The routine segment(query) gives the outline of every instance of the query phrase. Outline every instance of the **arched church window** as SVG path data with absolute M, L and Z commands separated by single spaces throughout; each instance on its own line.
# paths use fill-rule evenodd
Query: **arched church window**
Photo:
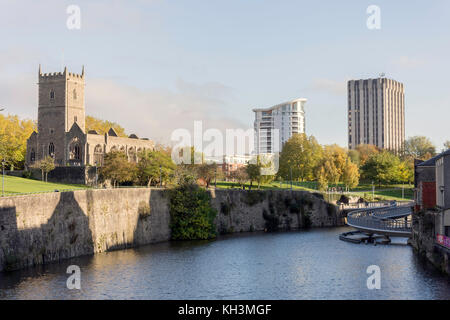
M 77 143 L 72 143 L 70 147 L 70 159 L 73 160 L 81 160 L 81 149 L 79 144 Z
M 35 152 L 34 147 L 32 150 L 31 148 L 30 157 L 30 162 L 34 162 L 35 160 Z
M 52 157 L 54 157 L 55 149 L 54 144 L 51 142 L 49 145 L 49 150 L 48 148 L 49 152 L 49 155 Z
M 53 89 L 50 91 L 50 99 L 52 99 L 52 101 L 55 97 L 55 93 Z
M 73 99 L 76 100 L 77 98 L 77 94 L 76 89 L 73 89 Z
M 103 149 L 101 145 L 97 145 L 94 150 L 94 164 L 98 166 L 102 166 L 103 164 Z

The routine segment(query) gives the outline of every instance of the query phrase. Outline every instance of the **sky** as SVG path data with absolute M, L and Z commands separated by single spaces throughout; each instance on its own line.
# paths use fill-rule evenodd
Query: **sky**
M 416 1 L 346 0 L 341 1 L 197 0 L 158 0 L 20 1 L 0 0 L 0 104 L 9 113 L 32 119 L 37 119 L 37 96 L 38 64 L 42 65 L 42 72 L 59 72 L 66 66 L 70 72 L 80 73 L 84 64 L 86 75 L 86 114 L 120 123 L 126 131 L 161 142 L 167 142 L 173 130 L 180 128 L 192 129 L 195 120 L 202 120 L 204 128 L 228 129 L 253 127 L 253 108 L 267 107 L 296 98 L 306 98 L 306 134 L 315 136 L 320 143 L 347 146 L 347 113 L 346 82 L 351 79 L 373 78 L 384 72 L 387 77 L 402 82 L 405 87 L 406 136 L 424 135 L 430 138 L 440 150 L 444 141 L 450 140 L 450 94 L 448 76 L 450 69 L 450 0 Z M 370 15 L 366 11 L 371 4 L 380 7 L 380 29 L 369 29 L 366 22 Z M 80 29 L 68 29 L 67 21 L 71 15 L 66 12 L 69 5 L 77 5 L 80 9 Z

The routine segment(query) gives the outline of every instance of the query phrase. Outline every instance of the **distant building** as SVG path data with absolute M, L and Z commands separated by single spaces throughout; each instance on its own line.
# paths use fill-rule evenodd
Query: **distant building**
M 395 151 L 399 151 L 403 149 L 405 138 L 405 118 L 404 87 L 402 83 L 391 79 L 383 78 L 375 79 L 355 80 L 348 81 L 348 143 L 349 149 L 354 149 L 361 144 L 371 144 L 383 149 L 387 149 Z
M 282 103 L 269 108 L 262 108 L 252 109 L 255 113 L 254 129 L 255 133 L 255 137 L 254 141 L 255 145 L 255 154 L 262 154 L 280 152 L 284 144 L 293 134 L 300 133 L 305 133 L 305 115 L 304 106 L 308 99 L 297 99 Z M 275 143 L 278 143 L 278 151 L 275 144 Z M 278 135 L 276 134 L 274 130 L 278 130 Z
M 38 132 L 33 132 L 27 142 L 27 148 L 26 165 L 31 165 L 47 156 L 54 157 L 56 166 L 73 166 L 102 165 L 104 155 L 111 151 L 123 151 L 131 161 L 138 162 L 137 156 L 140 151 L 154 149 L 154 143 L 147 139 L 139 139 L 134 133 L 128 137 L 119 137 L 112 127 L 107 134 L 101 135 L 94 131 L 86 132 L 85 121 L 85 104 L 84 95 L 85 81 L 84 66 L 81 74 L 69 73 L 65 67 L 64 72 L 43 74 L 39 65 L 38 84 L 39 89 L 38 114 Z
M 218 167 L 220 167 L 227 180 L 230 174 L 240 168 L 245 166 L 253 160 L 253 161 L 257 160 L 255 156 L 247 155 L 225 155 L 221 157 L 204 157 L 204 161 L 208 163 L 217 163 Z

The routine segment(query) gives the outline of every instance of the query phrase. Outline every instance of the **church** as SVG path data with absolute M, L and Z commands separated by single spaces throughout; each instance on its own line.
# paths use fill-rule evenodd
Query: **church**
M 138 162 L 138 156 L 141 151 L 154 149 L 154 143 L 148 139 L 140 139 L 134 133 L 128 137 L 119 137 L 112 127 L 106 134 L 100 134 L 93 130 L 86 132 L 85 121 L 85 101 L 84 97 L 85 83 L 84 66 L 80 75 L 68 72 L 66 67 L 63 72 L 43 73 L 39 65 L 38 84 L 38 132 L 33 132 L 27 141 L 27 148 L 26 163 L 27 167 L 31 167 L 37 162 L 48 156 L 54 157 L 56 167 L 79 167 L 102 166 L 105 154 L 112 151 L 121 151 L 125 153 L 130 161 Z

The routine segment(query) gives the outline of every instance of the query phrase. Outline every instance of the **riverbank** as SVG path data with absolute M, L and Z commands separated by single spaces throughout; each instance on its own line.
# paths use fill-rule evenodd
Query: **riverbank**
M 21 269 L 25 267 L 53 262 L 80 256 L 133 247 L 170 240 L 170 219 L 168 191 L 161 189 L 140 188 L 82 190 L 70 192 L 59 192 L 35 195 L 5 197 L 0 199 L 0 271 Z M 324 201 L 319 194 L 302 191 L 279 190 L 255 191 L 233 190 L 211 190 L 211 204 L 218 212 L 215 222 L 217 232 L 221 234 L 252 231 L 294 230 L 309 227 L 327 227 L 343 225 L 343 220 L 337 207 Z

